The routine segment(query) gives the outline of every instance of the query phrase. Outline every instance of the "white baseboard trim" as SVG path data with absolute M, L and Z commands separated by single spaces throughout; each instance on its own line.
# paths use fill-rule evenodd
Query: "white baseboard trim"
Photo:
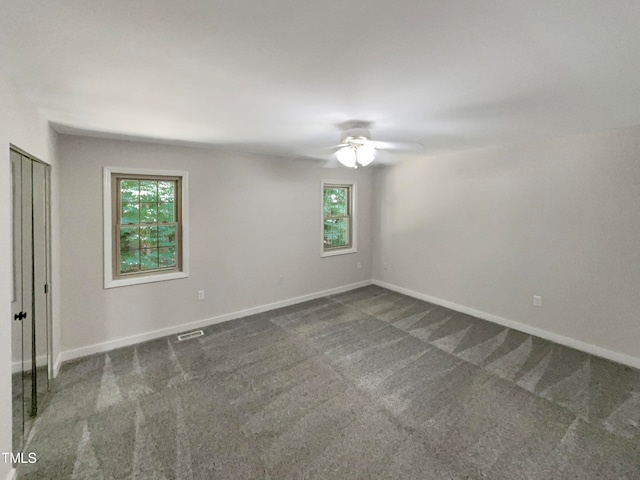
M 65 362 L 97 353 L 105 352 L 159 338 L 240 318 L 292 305 L 327 296 L 345 292 L 373 284 L 371 279 L 360 282 L 276 302 L 192 322 L 131 336 L 69 350 L 61 352 L 56 359 L 54 366 L 54 377 L 56 377 L 61 366 Z
M 5 476 L 6 480 L 13 480 L 15 479 L 17 474 L 17 470 L 15 468 L 11 468 L 8 473 L 6 477 Z
M 402 294 L 448 308 L 463 313 L 525 333 L 539 337 L 556 343 L 622 364 L 638 369 L 640 369 L 640 358 L 610 350 L 590 344 L 546 330 L 501 317 L 448 301 L 392 284 L 373 279 L 373 284 Z

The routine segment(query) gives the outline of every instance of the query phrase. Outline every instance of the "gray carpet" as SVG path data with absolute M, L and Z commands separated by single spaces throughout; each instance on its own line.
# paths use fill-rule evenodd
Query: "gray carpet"
M 26 451 L 37 452 L 38 463 L 21 467 L 19 479 L 460 479 L 640 479 L 640 372 L 465 315 L 372 286 L 206 328 L 204 337 L 183 342 L 170 337 L 64 364 L 48 404 L 37 421 Z

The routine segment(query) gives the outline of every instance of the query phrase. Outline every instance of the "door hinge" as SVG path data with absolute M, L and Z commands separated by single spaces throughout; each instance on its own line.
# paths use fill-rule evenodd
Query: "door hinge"
M 45 284 L 44 287 L 44 293 L 47 294 L 48 292 L 48 284 Z

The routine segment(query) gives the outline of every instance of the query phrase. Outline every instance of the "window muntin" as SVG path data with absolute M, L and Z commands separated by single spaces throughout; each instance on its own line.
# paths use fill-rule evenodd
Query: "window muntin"
M 323 252 L 329 252 L 353 248 L 353 186 L 346 184 L 323 184 Z
M 113 278 L 119 278 L 180 271 L 181 259 L 180 239 L 181 235 L 181 178 L 165 176 L 127 175 L 114 173 L 112 177 L 113 190 L 112 195 L 114 219 L 113 238 Z

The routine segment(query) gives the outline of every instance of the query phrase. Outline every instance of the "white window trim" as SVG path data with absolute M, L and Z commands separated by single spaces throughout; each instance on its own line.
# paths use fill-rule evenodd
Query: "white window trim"
M 335 180 L 325 180 L 321 180 L 320 191 L 320 257 L 327 257 L 355 253 L 357 252 L 357 185 L 355 181 Z M 352 203 L 351 207 L 351 230 L 352 239 L 351 247 L 342 249 L 337 249 L 325 252 L 324 245 L 324 190 L 325 185 L 347 185 L 351 187 L 351 199 Z
M 149 283 L 189 277 L 189 247 L 188 234 L 189 230 L 188 191 L 188 171 L 162 170 L 116 167 L 103 167 L 103 205 L 104 265 L 104 289 Z M 113 248 L 112 201 L 111 197 L 112 187 L 111 179 L 113 174 L 124 174 L 181 177 L 182 235 L 181 241 L 182 255 L 181 271 L 176 272 L 152 274 L 121 279 L 113 279 Z

